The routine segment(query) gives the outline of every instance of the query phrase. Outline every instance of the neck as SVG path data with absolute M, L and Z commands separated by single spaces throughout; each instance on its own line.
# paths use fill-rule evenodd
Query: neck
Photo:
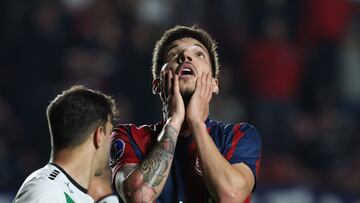
M 53 157 L 50 161 L 58 165 L 64 169 L 77 183 L 86 189 L 88 188 L 89 183 L 91 179 L 94 175 L 93 164 L 94 160 L 92 158 L 92 154 L 95 152 L 91 152 L 92 148 L 88 146 L 84 146 L 85 144 L 82 145 L 75 148 L 65 149 L 55 153 Z

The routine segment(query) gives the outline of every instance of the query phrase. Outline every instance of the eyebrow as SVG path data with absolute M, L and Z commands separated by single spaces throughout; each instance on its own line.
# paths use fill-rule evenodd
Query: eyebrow
M 208 51 L 205 47 L 200 44 L 195 43 L 195 44 L 193 45 L 198 46 L 201 48 L 209 55 Z
M 209 53 L 205 47 L 200 44 L 196 43 L 192 44 L 199 47 L 202 49 L 209 55 Z M 178 46 L 179 45 L 175 44 L 174 45 L 168 48 L 166 52 L 167 53 L 172 49 Z
M 171 47 L 167 48 L 167 49 L 166 53 L 170 51 L 172 49 L 178 46 L 177 44 L 173 45 Z

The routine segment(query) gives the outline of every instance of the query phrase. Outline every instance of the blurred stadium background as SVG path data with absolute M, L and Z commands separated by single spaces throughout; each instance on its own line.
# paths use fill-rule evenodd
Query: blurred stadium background
M 121 122 L 132 122 L 141 124 L 160 121 L 161 117 L 161 105 L 159 99 L 151 93 L 151 76 L 150 72 L 152 48 L 165 30 L 177 24 L 190 25 L 197 24 L 209 31 L 218 42 L 221 62 L 220 93 L 212 103 L 211 118 L 231 122 L 248 121 L 257 127 L 263 139 L 262 165 L 253 199 L 254 203 L 333 203 L 360 202 L 360 29 L 360 1 L 340 0 L 173 0 L 62 0 L 56 1 L 34 0 L 1 0 L 0 7 L 0 202 L 10 202 L 27 175 L 48 162 L 50 143 L 45 114 L 45 110 L 50 100 L 63 89 L 73 84 L 83 84 L 89 87 L 99 89 L 114 96 L 121 111 Z

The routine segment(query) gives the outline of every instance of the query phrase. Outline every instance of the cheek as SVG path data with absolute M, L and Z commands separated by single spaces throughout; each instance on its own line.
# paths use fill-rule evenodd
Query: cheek
M 199 73 L 210 73 L 212 72 L 211 65 L 209 63 L 205 62 L 199 62 L 198 66 L 199 68 Z

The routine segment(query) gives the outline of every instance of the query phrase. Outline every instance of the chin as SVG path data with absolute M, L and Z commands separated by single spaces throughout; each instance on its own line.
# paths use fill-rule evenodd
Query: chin
M 190 95 L 190 96 L 194 93 L 195 89 L 194 87 L 185 87 L 181 88 L 180 86 L 180 93 L 182 96 L 186 96 Z
M 180 93 L 183 99 L 185 104 L 187 104 L 194 92 L 194 87 L 193 89 L 189 88 L 185 89 L 180 89 Z

